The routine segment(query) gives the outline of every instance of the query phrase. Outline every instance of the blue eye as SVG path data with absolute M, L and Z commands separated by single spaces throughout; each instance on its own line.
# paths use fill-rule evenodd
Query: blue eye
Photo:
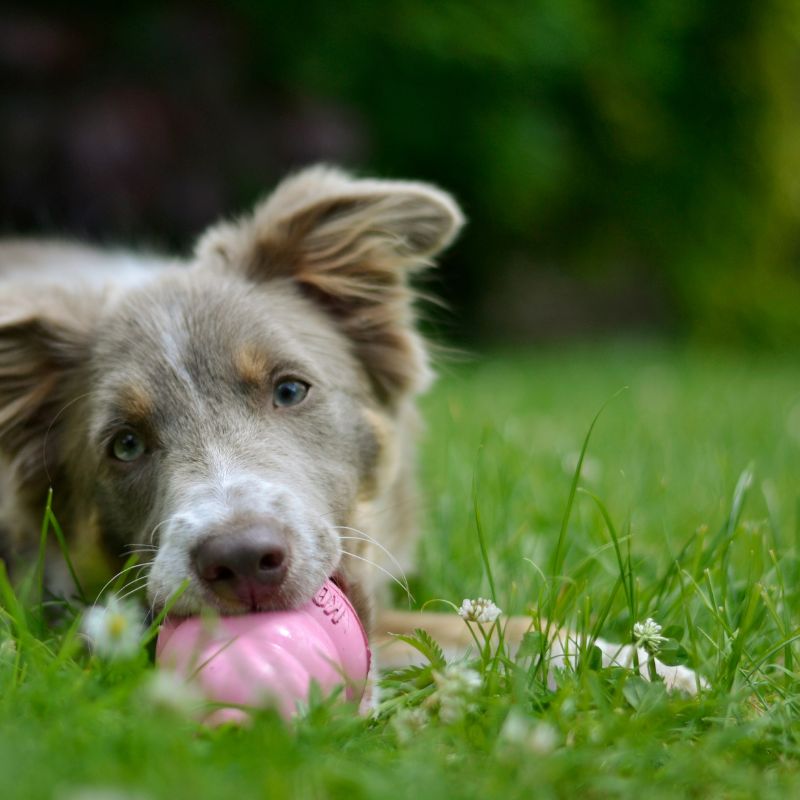
M 308 384 L 298 380 L 289 379 L 278 382 L 275 386 L 273 393 L 273 403 L 276 408 L 288 407 L 297 405 L 304 400 L 310 388 Z
M 114 459 L 123 462 L 132 462 L 140 458 L 146 452 L 146 448 L 143 438 L 137 433 L 130 429 L 125 429 L 117 434 L 111 443 L 110 452 Z

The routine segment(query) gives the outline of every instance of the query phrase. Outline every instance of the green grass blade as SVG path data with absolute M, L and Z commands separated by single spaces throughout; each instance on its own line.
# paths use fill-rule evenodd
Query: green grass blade
M 170 596 L 162 609 L 153 621 L 143 637 L 142 642 L 143 646 L 147 645 L 158 635 L 160 627 L 170 611 L 175 604 L 189 587 L 190 583 L 189 579 L 185 579 L 175 591 Z
M 88 604 L 88 600 L 73 564 L 72 560 L 69 554 L 69 548 L 61 527 L 55 515 L 49 506 L 47 513 L 48 521 L 54 532 L 61 552 L 79 597 L 84 605 Z
M 484 529 L 480 512 L 480 506 L 478 497 L 477 482 L 477 475 L 474 475 L 473 482 L 472 499 L 474 511 L 474 515 L 482 560 L 487 577 L 489 583 L 492 601 L 497 604 L 497 593 L 491 566 Z

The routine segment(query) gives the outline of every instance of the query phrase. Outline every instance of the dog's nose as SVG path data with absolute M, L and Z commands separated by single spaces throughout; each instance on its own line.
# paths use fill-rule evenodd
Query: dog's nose
M 275 596 L 286 576 L 288 565 L 288 551 L 283 536 L 270 527 L 255 527 L 240 532 L 216 535 L 201 543 L 193 552 L 193 564 L 199 578 L 218 596 L 229 601 L 239 601 L 249 608 L 257 608 Z

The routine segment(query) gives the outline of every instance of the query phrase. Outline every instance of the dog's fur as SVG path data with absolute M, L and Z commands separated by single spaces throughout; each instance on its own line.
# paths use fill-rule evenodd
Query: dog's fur
M 129 548 L 156 545 L 146 586 L 150 601 L 158 608 L 186 578 L 190 583 L 174 610 L 189 614 L 208 604 L 230 614 L 246 609 L 207 590 L 191 569 L 190 552 L 203 540 L 252 525 L 279 526 L 288 544 L 288 575 L 268 607 L 292 607 L 308 599 L 327 576 L 336 575 L 367 622 L 382 575 L 384 551 L 366 540 L 373 537 L 396 558 L 407 562 L 413 550 L 415 497 L 412 467 L 417 418 L 413 400 L 431 378 L 425 343 L 414 327 L 414 292 L 408 280 L 453 240 L 463 222 L 460 210 L 448 193 L 421 183 L 354 179 L 335 169 L 315 166 L 287 179 L 248 216 L 210 228 L 187 262 L 98 250 L 64 242 L 6 242 L 0 249 L 0 552 L 13 566 L 32 552 L 48 486 L 54 486 L 54 512 L 70 535 L 95 537 L 110 556 L 119 560 Z M 131 464 L 112 457 L 115 436 L 130 429 L 143 439 L 147 451 Z M 288 377 L 310 386 L 306 399 L 294 407 L 276 407 L 273 388 Z

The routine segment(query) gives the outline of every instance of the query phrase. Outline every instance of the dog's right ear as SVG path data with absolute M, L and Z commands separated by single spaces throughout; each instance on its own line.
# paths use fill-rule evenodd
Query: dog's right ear
M 26 298 L 13 304 L 0 303 L 0 452 L 9 459 L 17 480 L 23 485 L 46 480 L 48 470 L 57 468 L 59 437 L 57 418 L 64 407 L 80 394 L 80 369 L 88 360 L 90 348 L 91 315 L 79 298 L 47 298 L 43 308 L 41 299 Z
M 334 168 L 311 167 L 285 180 L 253 213 L 233 222 L 217 225 L 203 236 L 196 251 L 199 263 L 238 270 L 252 280 L 289 279 L 333 319 L 352 344 L 354 354 L 361 361 L 380 399 L 388 404 L 425 388 L 431 376 L 424 341 L 415 329 L 414 303 L 416 296 L 410 278 L 417 272 L 431 265 L 436 256 L 453 240 L 464 221 L 460 209 L 449 194 L 429 184 L 403 181 L 358 179 Z

